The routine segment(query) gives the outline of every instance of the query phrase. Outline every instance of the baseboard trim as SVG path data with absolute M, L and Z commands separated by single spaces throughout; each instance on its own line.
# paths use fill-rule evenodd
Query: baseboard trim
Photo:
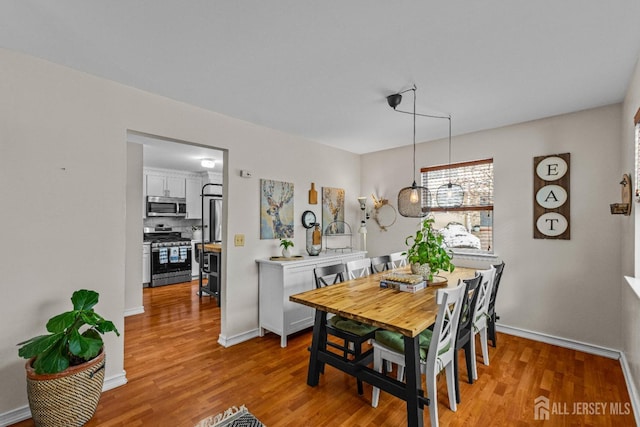
M 0 427 L 5 427 L 25 420 L 31 418 L 31 413 L 28 405 L 26 405 L 1 414 L 0 415 Z M 105 379 L 103 386 L 103 392 L 123 385 L 127 383 L 126 372 L 124 371 L 118 374 Z
M 640 400 L 638 395 L 638 391 L 636 388 L 631 371 L 631 370 L 624 352 L 619 353 L 621 356 L 620 361 L 622 368 L 631 402 L 633 408 L 636 425 L 640 426 Z
M 125 309 L 124 313 L 124 317 L 128 317 L 128 316 L 140 314 L 144 313 L 144 306 L 140 306 L 138 307 L 131 308 L 129 309 Z
M 218 339 L 218 343 L 224 347 L 229 347 L 260 336 L 259 329 L 250 330 L 244 333 L 229 337 L 223 336 L 225 335 L 220 334 Z
M 0 415 L 0 426 L 5 427 L 25 420 L 31 418 L 30 410 L 28 405 L 26 405 L 1 414 Z
M 546 334 L 523 329 L 504 325 L 496 324 L 496 330 L 503 333 L 533 340 L 562 347 L 567 348 L 618 360 L 621 358 L 621 352 L 617 350 L 595 345 L 554 336 Z
M 102 390 L 103 392 L 127 384 L 128 381 L 126 377 L 126 371 L 123 370 L 122 372 L 118 374 L 105 379 Z

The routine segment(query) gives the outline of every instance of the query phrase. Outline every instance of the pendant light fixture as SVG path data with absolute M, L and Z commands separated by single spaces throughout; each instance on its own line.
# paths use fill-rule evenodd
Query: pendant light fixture
M 449 137 L 448 141 L 449 147 L 449 166 L 448 170 L 449 178 L 449 182 L 439 187 L 436 194 L 436 201 L 439 207 L 444 208 L 457 208 L 463 205 L 464 192 L 463 188 L 460 185 L 451 183 L 451 116 L 449 116 Z
M 412 174 L 413 182 L 411 186 L 401 189 L 398 195 L 398 211 L 401 216 L 419 218 L 424 217 L 429 213 L 430 199 L 430 195 L 427 187 L 417 186 L 415 179 L 415 160 L 416 138 L 416 114 L 415 110 L 416 102 L 416 88 L 415 84 L 413 87 L 402 92 L 390 95 L 387 98 L 388 104 L 397 111 L 402 112 L 396 109 L 402 99 L 402 93 L 413 91 L 413 165 Z

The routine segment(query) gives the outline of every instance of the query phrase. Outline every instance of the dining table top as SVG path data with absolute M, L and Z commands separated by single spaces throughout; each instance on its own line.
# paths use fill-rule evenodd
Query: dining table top
M 409 267 L 402 268 L 372 274 L 366 277 L 348 280 L 337 284 L 308 291 L 290 296 L 290 301 L 298 303 L 364 323 L 400 333 L 409 337 L 415 337 L 434 323 L 438 310 L 438 306 L 436 302 L 436 290 L 449 287 L 453 288 L 457 286 L 459 280 L 473 278 L 476 270 L 457 266 L 453 272 L 439 272 L 438 275 L 447 279 L 447 284 L 429 286 L 415 292 L 409 292 L 380 287 L 380 282 L 382 278 L 390 273 L 410 273 Z

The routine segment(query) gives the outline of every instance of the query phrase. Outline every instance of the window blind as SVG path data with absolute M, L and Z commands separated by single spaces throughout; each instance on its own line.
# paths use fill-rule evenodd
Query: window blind
M 432 201 L 431 211 L 468 211 L 472 210 L 487 211 L 493 210 L 493 159 L 483 159 L 483 160 L 422 168 L 421 173 L 422 186 L 427 187 L 433 195 L 440 186 L 448 184 L 449 182 L 460 185 L 464 191 L 463 206 L 455 208 L 440 208 Z

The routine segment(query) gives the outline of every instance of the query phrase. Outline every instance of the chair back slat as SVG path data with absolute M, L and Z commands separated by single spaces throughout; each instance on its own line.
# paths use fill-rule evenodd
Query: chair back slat
M 332 285 L 344 281 L 345 265 L 341 263 L 328 266 L 316 267 L 314 270 L 314 279 L 316 288 L 319 288 Z
M 439 289 L 436 294 L 436 301 L 439 307 L 427 356 L 427 369 L 435 369 L 434 374 L 441 370 L 438 368 L 447 362 L 443 359 L 450 359 L 456 352 L 455 348 L 457 333 L 458 323 L 462 306 L 462 302 L 464 291 L 466 286 L 459 280 L 457 288 Z M 444 360 L 439 363 L 438 360 Z
M 478 290 L 482 279 L 482 275 L 478 274 L 472 279 L 464 279 L 465 287 L 460 315 L 460 319 L 458 325 L 458 338 L 467 332 L 471 331 L 473 316 L 477 303 L 479 294 Z
M 390 269 L 391 259 L 389 255 L 380 256 L 371 258 L 371 267 L 372 273 L 386 271 Z
M 371 272 L 371 262 L 370 258 L 366 258 L 362 259 L 350 261 L 345 264 L 348 277 L 348 279 L 353 279 L 370 276 Z
M 403 267 L 407 265 L 407 260 L 406 255 L 403 255 L 403 252 L 397 252 L 389 255 L 391 260 L 391 263 L 390 268 L 394 269 L 397 268 Z
M 496 269 L 492 266 L 487 270 L 482 270 L 476 271 L 476 274 L 480 274 L 482 277 L 478 292 L 478 299 L 476 305 L 476 311 L 473 317 L 474 322 L 481 316 L 488 316 L 488 310 Z
M 489 303 L 489 313 L 495 312 L 495 303 L 500 283 L 502 275 L 504 270 L 505 264 L 503 261 L 501 264 L 494 265 L 495 270 L 495 274 L 494 281 L 492 289 L 491 296 Z

